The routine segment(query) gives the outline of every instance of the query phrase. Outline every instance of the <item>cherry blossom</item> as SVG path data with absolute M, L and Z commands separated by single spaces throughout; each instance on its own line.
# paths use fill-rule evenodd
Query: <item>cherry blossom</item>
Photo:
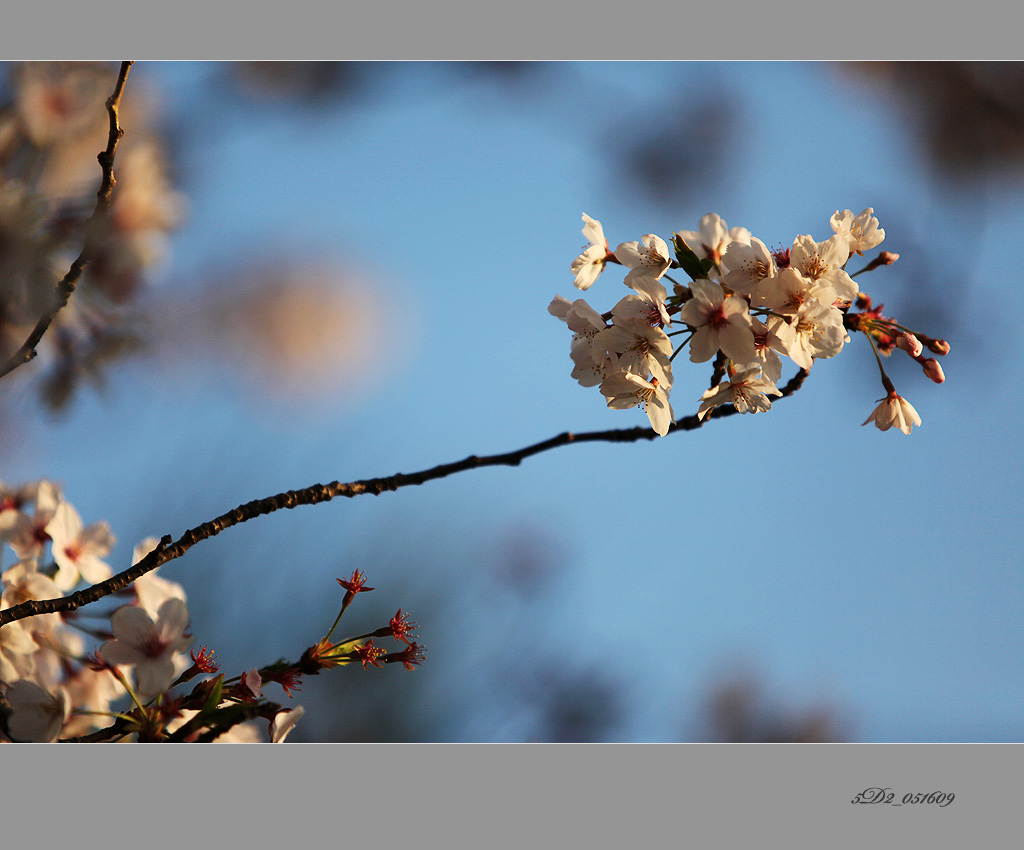
M 756 362 L 760 364 L 763 376 L 775 384 L 780 380 L 782 372 L 782 363 L 779 354 L 788 355 L 788 348 L 778 335 L 758 319 L 752 318 L 752 330 L 754 334 L 754 341 L 757 358 Z
M 571 271 L 575 274 L 574 287 L 584 291 L 590 287 L 604 270 L 609 252 L 609 247 L 600 222 L 583 213 L 582 218 L 584 223 L 583 234 L 591 244 L 571 263 Z
M 253 720 L 236 724 L 213 739 L 213 743 L 263 743 L 265 739 L 258 722 Z M 177 716 L 168 721 L 166 728 L 167 734 L 173 734 L 199 714 L 198 710 L 188 709 L 181 709 Z M 187 741 L 196 740 L 201 733 L 201 729 L 186 737 Z
M 674 420 L 674 414 L 668 399 L 668 393 L 655 378 L 649 381 L 639 375 L 629 372 L 618 372 L 608 376 L 600 385 L 601 391 L 607 400 L 608 407 L 615 409 L 625 409 L 639 405 L 648 416 L 653 430 L 660 436 L 665 436 Z
M 750 297 L 765 278 L 773 277 L 779 272 L 773 255 L 762 241 L 752 236 L 748 243 L 734 241 L 727 248 L 722 258 L 722 262 L 729 270 L 722 278 L 721 282 L 735 293 Z
M 798 236 L 794 242 L 790 254 L 790 265 L 811 280 L 829 284 L 835 292 L 835 299 L 848 304 L 857 298 L 858 287 L 843 268 L 849 257 L 850 251 L 848 241 L 837 234 L 822 242 L 817 242 L 811 237 L 806 235 Z
M 34 500 L 34 513 L 30 516 L 19 511 L 7 533 L 8 542 L 20 560 L 28 558 L 39 560 L 50 538 L 46 529 L 61 501 L 60 491 L 56 484 L 44 480 L 39 482 Z
M 885 239 L 885 230 L 879 227 L 878 219 L 873 216 L 874 208 L 868 207 L 856 216 L 848 209 L 841 212 L 837 210 L 833 215 L 830 221 L 832 228 L 841 239 L 845 239 L 849 247 L 850 252 L 862 255 L 864 251 L 873 249 Z
M 62 591 L 70 590 L 83 578 L 92 585 L 112 577 L 113 571 L 102 558 L 109 553 L 115 541 L 107 522 L 103 521 L 84 527 L 79 514 L 68 502 L 61 500 L 45 528 L 52 541 L 52 555 L 59 569 L 53 580 Z
M 910 434 L 914 425 L 921 426 L 921 419 L 914 407 L 905 399 L 897 394 L 894 390 L 890 390 L 887 396 L 880 400 L 879 404 L 868 418 L 861 424 L 866 425 L 873 420 L 879 430 L 886 431 L 894 427 L 906 434 Z
M 25 677 L 31 677 L 34 671 L 33 653 L 37 650 L 38 646 L 31 634 L 19 620 L 0 628 L 0 682 L 9 683 Z
M 716 213 L 708 213 L 701 218 L 696 231 L 678 231 L 677 235 L 682 238 L 698 257 L 710 259 L 716 266 L 720 265 L 727 250 L 732 243 L 749 244 L 751 237 L 750 231 L 743 227 L 729 228 L 725 221 Z
M 619 368 L 623 371 L 634 372 L 644 377 L 651 373 L 667 391 L 672 386 L 672 376 L 670 358 L 672 354 L 672 344 L 665 332 L 659 327 L 652 327 L 648 322 L 638 319 L 622 319 L 597 334 L 594 339 L 594 348 L 614 355 Z
M 9 608 L 31 600 L 59 599 L 64 595 L 51 578 L 38 572 L 38 563 L 33 559 L 23 559 L 4 572 L 1 576 L 4 586 L 0 608 Z M 27 621 L 28 628 L 33 632 L 43 634 L 51 634 L 61 627 L 63 621 L 59 613 L 38 614 Z
M 595 345 L 595 336 L 607 327 L 605 320 L 583 298 L 572 302 L 557 295 L 549 306 L 549 312 L 564 321 L 574 333 L 571 344 L 570 356 L 574 364 L 571 376 L 584 387 L 597 386 L 614 364 L 613 358 L 609 358 L 601 347 Z
M 695 330 L 690 342 L 690 358 L 692 362 L 704 362 L 712 358 L 721 350 L 736 363 L 745 364 L 757 358 L 747 301 L 736 296 L 726 296 L 720 284 L 706 279 L 698 279 L 691 283 L 692 298 L 685 303 L 680 313 L 680 318 Z
M 668 293 L 660 283 L 656 283 L 651 286 L 651 290 L 656 296 L 646 293 L 634 292 L 623 297 L 611 310 L 613 321 L 617 321 L 621 319 L 639 319 L 653 326 L 670 327 L 672 323 L 671 318 L 666 308 L 665 301 Z
M 154 617 L 164 601 L 170 598 L 177 598 L 186 603 L 187 599 L 184 589 L 179 583 L 168 580 L 158 574 L 159 567 L 140 576 L 133 584 L 139 604 Z M 159 541 L 154 536 L 145 539 L 133 548 L 132 565 L 136 565 L 158 545 Z
M 18 742 L 52 742 L 57 739 L 65 722 L 68 718 L 72 707 L 66 688 L 58 687 L 53 694 L 29 679 L 21 679 L 7 686 L 6 697 L 11 707 L 11 713 L 7 720 L 7 727 L 11 740 Z
M 780 270 L 778 274 L 765 279 L 756 289 L 752 301 L 758 307 L 766 308 L 774 312 L 789 313 L 797 313 L 805 304 L 810 303 L 831 307 L 838 297 L 834 288 L 826 281 L 812 279 L 793 267 L 787 267 Z
M 276 714 L 270 725 L 270 734 L 272 743 L 278 743 L 283 742 L 306 710 L 301 705 L 291 709 L 284 709 Z
M 622 264 L 630 269 L 623 282 L 632 289 L 653 299 L 663 297 L 664 288 L 659 282 L 661 278 L 670 267 L 672 262 L 668 246 L 664 240 L 653 234 L 644 234 L 639 242 L 633 241 L 620 244 L 614 252 L 616 259 Z
M 730 402 L 739 413 L 755 413 L 769 410 L 772 404 L 768 396 L 782 396 L 781 392 L 774 383 L 761 375 L 759 366 L 755 364 L 738 370 L 715 388 L 705 391 L 698 412 L 698 418 L 703 419 L 711 409 Z
M 811 300 L 804 303 L 794 315 L 787 320 L 780 317 L 771 317 L 766 325 L 778 337 L 790 358 L 802 368 L 809 370 L 815 358 L 824 359 L 834 356 L 841 350 L 847 337 L 843 324 L 842 312 Z
M 155 619 L 141 606 L 122 606 L 111 615 L 111 630 L 115 639 L 106 641 L 99 649 L 100 656 L 108 663 L 134 666 L 137 685 L 140 692 L 146 695 L 153 695 L 164 692 L 171 684 L 175 675 L 175 654 L 184 652 L 192 645 L 192 638 L 184 633 L 189 620 L 186 605 L 181 599 L 171 598 L 162 602 Z

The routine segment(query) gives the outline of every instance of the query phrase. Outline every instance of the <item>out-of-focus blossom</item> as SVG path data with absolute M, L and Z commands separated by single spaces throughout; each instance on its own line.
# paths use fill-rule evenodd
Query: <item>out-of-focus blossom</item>
M 102 558 L 110 552 L 115 540 L 107 522 L 103 521 L 85 527 L 77 511 L 68 502 L 61 500 L 45 530 L 52 540 L 52 556 L 59 569 L 54 578 L 54 583 L 63 591 L 71 590 L 82 577 L 91 584 L 99 583 L 111 577 L 113 573 L 110 567 Z
M 13 682 L 24 677 L 30 677 L 34 671 L 33 653 L 39 648 L 30 632 L 26 630 L 20 621 L 15 621 L 0 628 L 0 682 L 7 683 Z
M 6 697 L 12 709 L 7 721 L 7 727 L 12 740 L 18 742 L 53 742 L 59 737 L 62 727 L 69 716 L 72 707 L 68 693 L 63 687 L 58 687 L 54 693 L 49 692 L 34 682 L 27 679 L 21 679 L 7 686 Z
M 95 63 L 73 62 L 31 62 L 17 66 L 13 75 L 16 89 L 16 113 L 27 136 L 34 145 L 46 147 L 62 141 L 75 139 L 103 128 L 107 119 L 104 103 L 112 88 L 116 74 L 111 67 Z

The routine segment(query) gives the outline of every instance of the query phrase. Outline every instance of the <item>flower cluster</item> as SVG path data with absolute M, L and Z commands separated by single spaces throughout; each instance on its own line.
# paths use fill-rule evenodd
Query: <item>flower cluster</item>
M 38 320 L 55 306 L 56 286 L 82 250 L 101 178 L 96 154 L 105 148 L 109 127 L 105 101 L 114 86 L 116 67 L 94 62 L 40 63 L 13 66 L 11 74 L 12 101 L 0 111 L 0 311 L 0 360 L 17 351 Z M 52 408 L 63 405 L 83 377 L 100 378 L 107 364 L 140 344 L 130 310 L 149 273 L 165 258 L 168 235 L 182 223 L 185 207 L 184 197 L 172 184 L 166 164 L 165 144 L 130 91 L 123 107 L 132 128 L 118 149 L 115 165 L 116 178 L 109 215 L 94 222 L 95 251 L 74 296 L 56 315 L 40 351 L 52 365 L 42 385 L 43 397 Z
M 714 362 L 714 384 L 699 399 L 698 420 L 727 403 L 743 414 L 770 410 L 773 397 L 781 397 L 782 356 L 808 372 L 815 360 L 835 357 L 850 340 L 850 331 L 862 331 L 870 340 L 877 356 L 899 346 L 919 361 L 931 380 L 944 380 L 936 360 L 922 357 L 922 345 L 941 355 L 950 349 L 947 343 L 916 333 L 881 315 L 853 281 L 855 275 L 894 262 L 899 256 L 885 251 L 852 276 L 845 269 L 850 258 L 876 248 L 886 237 L 871 207 L 856 215 L 849 210 L 836 211 L 830 220 L 832 235 L 821 242 L 809 235 L 798 235 L 789 247 L 772 249 L 742 226 L 730 228 L 717 214 L 709 213 L 700 220 L 697 230 L 675 232 L 670 244 L 653 233 L 611 249 L 599 221 L 583 214 L 583 233 L 591 242 L 571 265 L 577 289 L 588 290 L 610 263 L 627 267 L 624 283 L 631 291 L 603 314 L 582 299 L 553 298 L 547 310 L 566 323 L 573 334 L 570 355 L 573 362 L 572 376 L 584 387 L 597 386 L 611 409 L 642 407 L 657 435 L 665 436 L 675 419 L 670 400 L 673 359 L 688 345 L 691 363 Z M 920 420 L 912 406 L 896 394 L 878 359 L 887 396 L 869 419 L 883 430 L 895 426 L 907 434 Z M 680 268 L 690 279 L 682 284 L 667 273 Z
M 54 741 L 58 739 L 116 740 L 131 735 L 142 741 L 195 741 L 246 742 L 262 740 L 258 717 L 268 721 L 270 741 L 282 741 L 303 713 L 302 706 L 287 709 L 264 698 L 263 686 L 276 682 L 290 699 L 301 686 L 302 676 L 354 662 L 366 667 L 401 662 L 409 671 L 423 661 L 422 648 L 407 639 L 416 627 L 400 609 L 384 628 L 334 645 L 328 639 L 338 623 L 296 663 L 280 661 L 226 680 L 209 647 L 193 647 L 186 596 L 182 586 L 149 570 L 122 591 L 118 606 L 89 618 L 76 611 L 39 614 L 0 625 L 0 741 Z M 105 521 L 86 526 L 55 483 L 45 480 L 13 488 L 0 483 L 0 544 L 8 545 L 18 560 L 0 573 L 0 611 L 31 601 L 60 599 L 84 583 L 98 584 L 114 575 L 106 559 L 116 541 Z M 342 614 L 358 593 L 374 590 L 365 586 L 365 575 L 358 570 L 347 580 L 338 580 L 346 590 Z M 150 537 L 135 547 L 132 564 L 139 564 L 159 543 Z M 393 654 L 372 641 L 387 636 L 405 645 Z M 188 694 L 174 689 L 201 676 Z

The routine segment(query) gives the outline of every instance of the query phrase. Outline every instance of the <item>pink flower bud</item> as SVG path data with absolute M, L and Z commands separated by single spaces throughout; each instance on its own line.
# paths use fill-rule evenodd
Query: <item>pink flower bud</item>
M 912 358 L 917 358 L 921 355 L 923 347 L 920 341 L 917 337 L 909 333 L 901 333 L 896 341 L 896 346 L 907 352 Z
M 925 375 L 934 382 L 940 384 L 945 380 L 942 368 L 938 361 L 932 358 L 921 361 Z
M 880 253 L 878 259 L 882 265 L 889 265 L 898 260 L 900 255 L 897 253 L 886 251 Z

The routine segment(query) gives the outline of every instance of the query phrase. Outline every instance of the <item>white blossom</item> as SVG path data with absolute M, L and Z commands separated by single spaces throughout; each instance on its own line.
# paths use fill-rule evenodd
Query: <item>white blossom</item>
M 582 219 L 584 223 L 583 234 L 591 244 L 571 263 L 571 271 L 575 274 L 574 285 L 581 290 L 586 290 L 593 284 L 604 269 L 609 251 L 608 243 L 603 233 L 603 229 L 599 221 L 591 218 L 584 212 Z
M 674 420 L 674 414 L 668 399 L 668 393 L 656 379 L 650 381 L 634 373 L 622 371 L 611 374 L 601 383 L 601 392 L 606 397 L 608 406 L 613 409 L 625 409 L 636 406 L 642 407 L 649 419 L 653 430 L 660 436 L 664 436 Z
M 659 282 L 661 278 L 670 267 L 672 261 L 668 247 L 664 240 L 653 234 L 644 234 L 639 242 L 633 241 L 620 244 L 614 252 L 616 259 L 630 270 L 624 280 L 625 285 L 653 299 L 664 298 L 664 288 Z
M 26 679 L 21 679 L 7 686 L 6 697 L 11 707 L 11 713 L 8 718 L 7 725 L 11 740 L 19 742 L 52 742 L 57 739 L 65 722 L 70 715 L 71 707 L 69 695 L 63 687 L 58 687 L 54 693 L 49 692 L 36 683 Z
M 698 411 L 698 418 L 702 419 L 712 408 L 731 402 L 739 413 L 755 413 L 769 410 L 772 404 L 768 396 L 782 396 L 781 392 L 773 382 L 762 376 L 758 365 L 755 364 L 738 370 L 715 388 L 705 391 Z
M 720 265 L 727 250 L 732 243 L 749 244 L 751 240 L 751 233 L 747 228 L 739 227 L 729 228 L 725 221 L 716 213 L 708 213 L 701 218 L 696 231 L 678 231 L 677 235 L 682 238 L 698 257 L 711 260 L 716 266 Z
M 44 530 L 52 538 L 52 556 L 59 568 L 54 580 L 57 586 L 64 591 L 70 590 L 83 578 L 91 584 L 99 583 L 113 576 L 113 571 L 102 558 L 110 552 L 115 540 L 107 522 L 101 521 L 84 528 L 78 513 L 68 502 L 61 500 Z
M 720 349 L 736 363 L 746 364 L 756 358 L 751 320 L 746 300 L 735 296 L 726 296 L 720 284 L 706 279 L 698 279 L 691 283 L 692 298 L 684 304 L 680 313 L 680 319 L 695 330 L 690 341 L 690 358 L 692 362 L 704 362 L 714 357 Z
M 169 598 L 162 603 L 155 619 L 142 607 L 131 605 L 119 607 L 111 617 L 111 630 L 115 638 L 107 641 L 99 648 L 99 654 L 108 663 L 134 666 L 138 690 L 149 697 L 161 693 L 171 685 L 176 669 L 174 655 L 191 647 L 192 638 L 184 633 L 189 620 L 186 605 L 181 599 Z
M 850 252 L 862 255 L 864 251 L 873 249 L 884 240 L 885 232 L 879 225 L 878 219 L 873 216 L 873 208 L 868 207 L 856 216 L 848 209 L 841 212 L 837 210 L 833 215 L 830 222 L 833 229 L 840 238 L 845 239 L 849 247 Z
M 894 427 L 906 434 L 910 434 L 914 425 L 921 426 L 921 419 L 914 407 L 907 401 L 892 390 L 885 398 L 881 399 L 879 404 L 862 425 L 866 425 L 873 420 L 879 430 L 885 431 Z

